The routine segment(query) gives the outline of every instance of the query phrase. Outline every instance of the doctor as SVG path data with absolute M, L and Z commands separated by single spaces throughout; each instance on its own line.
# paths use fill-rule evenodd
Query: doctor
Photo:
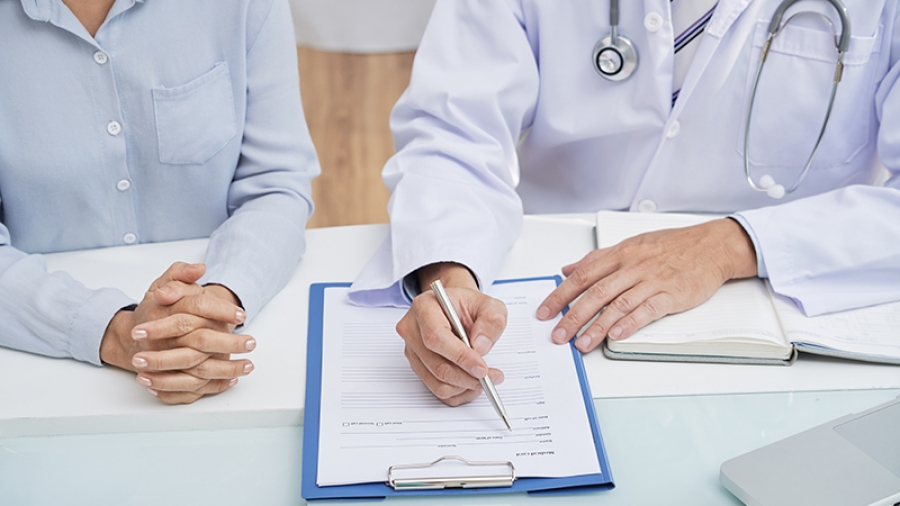
M 398 326 L 412 368 L 438 398 L 451 405 L 466 403 L 481 394 L 477 379 L 488 373 L 496 383 L 503 373 L 488 369 L 481 356 L 490 350 L 506 324 L 503 304 L 478 292 L 493 281 L 503 257 L 519 235 L 523 213 L 591 212 L 602 209 L 642 212 L 705 212 L 731 215 L 703 225 L 642 235 L 613 248 L 595 251 L 562 271 L 569 278 L 543 302 L 536 317 L 546 319 L 583 294 L 551 334 L 554 342 L 565 343 L 604 306 L 608 308 L 575 343 L 585 353 L 607 339 L 624 339 L 652 320 L 702 304 L 729 278 L 767 277 L 776 291 L 795 300 L 809 316 L 900 299 L 900 32 L 897 0 L 847 0 L 845 20 L 833 0 L 650 0 L 624 3 L 618 11 L 607 1 L 579 0 L 440 0 L 437 5 L 415 60 L 410 86 L 393 111 L 391 123 L 398 152 L 384 167 L 383 177 L 391 192 L 391 235 L 355 283 L 351 297 L 359 304 L 412 305 Z M 427 285 L 439 277 L 456 301 L 476 351 L 469 350 L 454 337 Z M 627 39 L 637 61 L 628 60 L 627 46 L 615 54 L 597 55 L 614 38 Z M 755 91 L 761 53 L 771 32 L 775 34 Z M 841 82 L 830 104 L 839 51 L 843 51 Z M 629 76 L 605 76 L 624 62 Z M 879 160 L 892 175 L 883 188 Z M 820 143 L 816 143 L 828 110 L 831 114 Z M 771 31 L 778 10 L 784 15 Z M 755 103 L 748 122 L 750 95 Z

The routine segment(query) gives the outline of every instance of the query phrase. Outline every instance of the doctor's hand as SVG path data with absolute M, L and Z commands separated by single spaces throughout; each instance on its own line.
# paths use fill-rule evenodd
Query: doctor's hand
M 537 318 L 544 320 L 554 317 L 566 305 L 581 296 L 551 333 L 555 343 L 566 343 L 601 310 L 606 308 L 576 341 L 576 347 L 583 352 L 591 351 L 607 337 L 616 340 L 625 339 L 642 327 L 666 315 L 681 312 L 699 305 L 707 300 L 728 280 L 756 276 L 757 263 L 753 244 L 741 225 L 734 220 L 726 218 L 686 228 L 662 230 L 632 237 L 612 247 L 595 250 L 576 263 L 563 268 L 566 280 L 548 296 L 538 309 Z
M 451 406 L 456 406 L 470 402 L 483 393 L 479 380 L 489 374 L 495 385 L 503 381 L 503 373 L 496 369 L 489 369 L 482 356 L 488 353 L 499 338 L 506 326 L 507 310 L 502 302 L 481 293 L 477 288 L 477 284 L 468 269 L 460 264 L 448 263 L 439 263 L 420 268 L 417 274 L 422 293 L 414 299 L 411 308 L 396 326 L 396 330 L 405 341 L 405 355 L 412 369 L 439 400 Z M 437 279 L 441 280 L 457 311 L 474 349 L 470 348 L 453 333 L 448 320 L 430 288 L 431 282 Z
M 233 328 L 244 321 L 245 316 L 235 296 L 225 287 L 214 285 L 203 287 L 196 284 L 205 271 L 205 265 L 176 263 L 151 285 L 142 301 L 134 311 L 119 311 L 112 320 L 101 344 L 101 359 L 105 362 L 127 370 L 139 372 L 137 381 L 164 402 L 172 404 L 190 403 L 204 395 L 218 393 L 236 384 L 237 378 L 252 372 L 253 366 L 249 360 L 229 360 L 231 353 L 245 353 L 253 350 L 257 343 L 251 336 L 231 334 Z

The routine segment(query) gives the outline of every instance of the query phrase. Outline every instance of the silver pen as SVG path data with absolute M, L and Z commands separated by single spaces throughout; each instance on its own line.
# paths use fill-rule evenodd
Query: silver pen
M 430 285 L 451 325 L 452 329 L 456 334 L 468 347 L 472 347 L 468 337 L 447 293 L 446 292 L 440 280 L 436 280 Z M 487 374 L 485 377 L 480 379 L 481 385 L 491 403 L 496 411 L 501 417 L 509 430 L 512 431 L 511 425 L 501 400 L 492 381 Z

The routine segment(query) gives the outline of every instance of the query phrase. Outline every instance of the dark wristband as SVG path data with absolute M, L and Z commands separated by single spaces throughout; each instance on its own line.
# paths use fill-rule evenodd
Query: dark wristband
M 121 308 L 120 311 L 132 311 L 132 312 L 136 310 L 138 306 L 139 305 L 135 303 Z

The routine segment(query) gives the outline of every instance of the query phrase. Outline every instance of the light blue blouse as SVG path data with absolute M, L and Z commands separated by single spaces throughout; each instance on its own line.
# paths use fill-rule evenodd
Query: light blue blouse
M 61 0 L 0 0 L 0 345 L 56 357 L 68 357 L 99 364 L 99 343 L 113 314 L 134 301 L 115 288 L 90 290 L 64 273 L 48 274 L 41 253 L 194 238 L 211 236 L 204 283 L 215 282 L 230 288 L 241 300 L 250 318 L 288 281 L 304 249 L 304 228 L 312 209 L 310 182 L 320 171 L 301 107 L 293 33 L 287 0 L 194 0 L 190 1 L 118 0 L 93 39 Z

